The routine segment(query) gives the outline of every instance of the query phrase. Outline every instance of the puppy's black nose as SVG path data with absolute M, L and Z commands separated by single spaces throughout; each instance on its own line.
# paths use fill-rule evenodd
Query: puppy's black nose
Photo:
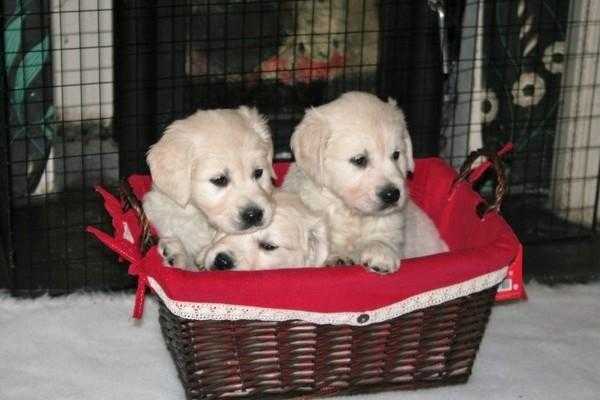
M 399 201 L 400 195 L 400 190 L 392 185 L 386 185 L 380 192 L 379 190 L 378 196 L 383 203 L 387 205 L 391 205 Z
M 263 215 L 264 213 L 262 209 L 255 206 L 251 206 L 244 209 L 241 213 L 241 218 L 244 224 L 245 228 L 249 228 L 255 226 L 261 226 L 263 219 Z
M 233 260 L 230 256 L 225 253 L 221 252 L 219 252 L 216 256 L 213 262 L 212 267 L 213 269 L 220 270 L 228 270 L 234 268 L 235 264 Z

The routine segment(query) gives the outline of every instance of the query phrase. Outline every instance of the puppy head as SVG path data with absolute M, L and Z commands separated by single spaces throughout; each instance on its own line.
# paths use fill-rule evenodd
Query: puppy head
M 324 220 L 307 209 L 296 195 L 283 192 L 277 192 L 274 197 L 276 204 L 275 212 L 272 223 L 264 229 L 253 233 L 241 235 L 221 235 L 206 253 L 204 264 L 207 269 L 220 270 L 249 270 L 323 265 L 328 255 L 328 233 Z
M 271 222 L 273 211 L 271 198 L 273 173 L 272 164 L 273 147 L 267 123 L 254 108 L 241 107 L 235 110 L 221 110 L 199 111 L 187 118 L 176 121 L 167 128 L 163 136 L 149 151 L 147 159 L 153 179 L 154 187 L 163 192 L 183 208 L 190 203 L 204 213 L 210 223 L 218 229 L 228 233 L 248 232 L 260 229 Z
M 315 183 L 327 189 L 336 195 L 351 209 L 366 214 L 384 214 L 402 207 L 408 195 L 405 183 L 407 174 L 414 169 L 411 140 L 407 128 L 404 115 L 394 100 L 382 101 L 373 95 L 359 92 L 349 92 L 332 102 L 308 111 L 292 136 L 291 144 L 298 165 Z

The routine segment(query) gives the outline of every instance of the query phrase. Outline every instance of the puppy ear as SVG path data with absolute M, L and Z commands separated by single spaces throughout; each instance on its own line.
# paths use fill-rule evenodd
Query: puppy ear
M 414 163 L 413 148 L 411 138 L 409 133 L 405 115 L 401 109 L 397 106 L 397 102 L 393 98 L 389 97 L 387 103 L 391 105 L 398 114 L 399 123 L 402 127 L 402 132 L 401 134 L 405 152 L 405 156 L 400 165 L 401 169 L 405 175 L 409 172 L 411 173 L 414 172 Z
M 272 144 L 271 133 L 265 117 L 259 113 L 256 108 L 252 108 L 245 106 L 240 106 L 237 111 L 248 123 L 256 133 L 258 135 L 265 141 Z
M 407 129 L 404 133 L 404 138 L 403 138 L 405 150 L 405 175 L 407 171 L 408 172 L 413 173 L 415 168 L 415 166 L 412 143 L 410 135 Z
M 314 218 L 310 225 L 308 233 L 308 243 L 307 250 L 306 265 L 313 266 L 319 266 L 324 264 L 329 254 L 329 243 L 327 226 L 323 218 L 319 217 L 314 217 Z
M 164 193 L 182 207 L 185 207 L 189 201 L 191 188 L 191 175 L 192 167 L 191 150 L 188 141 L 184 138 L 179 136 L 174 132 L 170 132 L 167 130 L 161 139 L 149 149 L 147 156 L 147 162 L 150 168 L 151 173 L 154 186 Z
M 252 108 L 245 106 L 240 106 L 238 109 L 238 113 L 247 121 L 254 131 L 268 146 L 268 157 L 271 167 L 271 177 L 276 180 L 276 174 L 272 166 L 273 158 L 273 149 L 272 136 L 266 118 L 258 112 L 257 108 Z
M 307 111 L 305 116 L 295 130 L 291 138 L 291 148 L 294 154 L 295 160 L 299 167 L 311 178 L 316 182 L 322 184 L 323 182 L 323 168 L 324 158 L 323 154 L 330 135 L 330 130 L 327 121 L 318 114 L 316 110 L 312 109 Z

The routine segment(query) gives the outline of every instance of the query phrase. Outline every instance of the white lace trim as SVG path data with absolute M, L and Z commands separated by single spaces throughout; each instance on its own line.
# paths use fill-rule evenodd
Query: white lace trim
M 487 289 L 501 282 L 506 277 L 508 266 L 499 270 L 456 284 L 422 293 L 384 307 L 372 310 L 360 312 L 344 312 L 324 313 L 296 310 L 277 309 L 249 306 L 212 303 L 197 303 L 172 300 L 166 295 L 159 284 L 153 278 L 148 277 L 149 284 L 171 312 L 182 318 L 194 320 L 249 320 L 272 321 L 302 320 L 317 324 L 346 325 L 362 326 L 382 322 L 421 309 L 436 305 Z
M 123 238 L 133 244 L 135 244 L 135 242 L 132 234 L 128 224 L 127 222 L 123 221 Z

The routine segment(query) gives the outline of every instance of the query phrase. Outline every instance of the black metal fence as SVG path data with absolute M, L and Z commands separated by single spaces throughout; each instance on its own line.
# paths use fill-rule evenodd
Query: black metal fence
M 594 1 L 533 0 L 529 1 L 432 0 L 262 0 L 112 1 L 108 0 L 50 1 L 0 0 L 3 31 L 1 68 L 0 219 L 5 263 L 0 268 L 0 287 L 8 287 L 16 294 L 67 293 L 80 288 L 108 290 L 131 286 L 124 267 L 116 264 L 114 257 L 83 231 L 86 224 L 111 229 L 92 187 L 99 184 L 113 189 L 120 178 L 146 170 L 145 153 L 168 123 L 201 108 L 253 105 L 268 116 L 274 135 L 276 159 L 290 159 L 289 136 L 307 107 L 322 104 L 349 90 L 363 90 L 396 98 L 406 113 L 417 156 L 440 155 L 458 166 L 469 151 L 484 145 L 495 149 L 509 140 L 516 144 L 516 152 L 508 159 L 512 193 L 503 211 L 526 243 L 546 243 L 564 239 L 592 237 L 597 227 L 599 204 L 600 135 L 595 130 L 600 114 L 595 92 L 600 38 L 600 12 Z

